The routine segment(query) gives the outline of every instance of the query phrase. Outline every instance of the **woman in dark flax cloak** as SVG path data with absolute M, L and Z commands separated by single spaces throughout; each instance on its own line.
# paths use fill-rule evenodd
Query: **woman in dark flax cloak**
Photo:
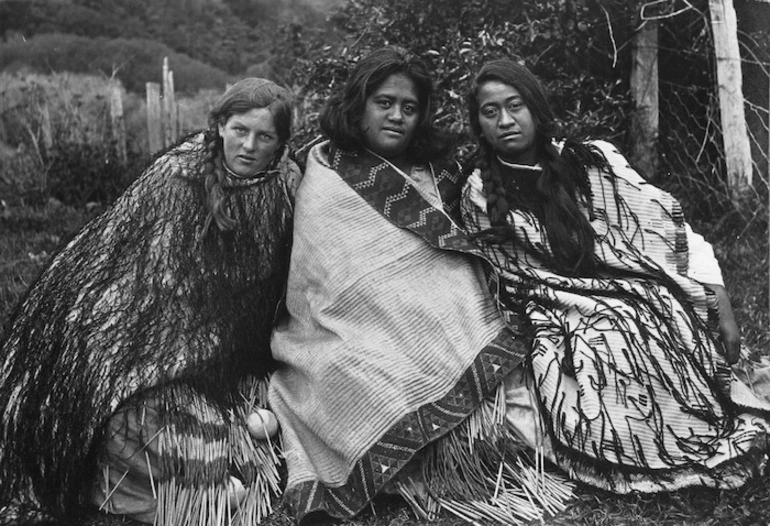
M 11 317 L 0 355 L 0 462 L 3 504 L 24 494 L 59 516 L 75 518 L 92 502 L 108 511 L 159 524 L 178 524 L 188 519 L 221 525 L 238 514 L 251 524 L 269 510 L 269 491 L 277 491 L 274 463 L 261 465 L 273 450 L 253 442 L 244 425 L 243 398 L 237 384 L 247 375 L 264 376 L 270 368 L 269 336 L 283 292 L 288 265 L 293 191 L 300 176 L 288 152 L 292 107 L 288 92 L 270 81 L 252 78 L 239 81 L 222 96 L 209 114 L 209 130 L 191 135 L 155 159 L 141 177 L 104 213 L 89 223 L 51 262 Z

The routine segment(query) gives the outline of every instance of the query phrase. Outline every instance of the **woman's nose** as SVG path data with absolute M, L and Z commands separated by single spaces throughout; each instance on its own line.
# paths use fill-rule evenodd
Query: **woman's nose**
M 391 111 L 389 115 L 389 119 L 393 121 L 400 122 L 404 122 L 404 117 L 403 110 L 400 105 L 396 104 L 392 106 Z
M 243 144 L 243 148 L 250 151 L 255 149 L 257 141 L 256 138 L 255 134 L 250 134 L 245 138 L 244 139 Z
M 501 109 L 498 120 L 498 127 L 506 127 L 511 125 L 516 122 L 512 115 L 505 109 Z

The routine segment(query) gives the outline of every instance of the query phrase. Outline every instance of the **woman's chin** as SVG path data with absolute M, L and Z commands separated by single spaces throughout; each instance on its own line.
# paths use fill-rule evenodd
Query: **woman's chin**
M 235 166 L 231 166 L 232 171 L 239 177 L 248 178 L 253 177 L 265 170 L 266 166 L 266 163 L 252 163 L 236 162 Z

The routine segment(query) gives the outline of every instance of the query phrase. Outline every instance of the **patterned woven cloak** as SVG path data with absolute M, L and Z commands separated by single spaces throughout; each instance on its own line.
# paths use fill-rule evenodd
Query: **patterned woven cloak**
M 288 321 L 275 329 L 272 342 L 273 356 L 281 363 L 271 379 L 269 401 L 282 427 L 288 474 L 286 500 L 297 519 L 319 510 L 340 518 L 354 516 L 425 446 L 443 436 L 462 422 L 524 357 L 523 350 L 503 324 L 486 289 L 478 262 L 464 252 L 476 250 L 453 219 L 458 212 L 459 178 L 457 167 L 431 166 L 445 209 L 433 208 L 408 181 L 387 163 L 368 155 L 334 150 L 328 143 L 313 147 L 297 197 L 291 265 L 287 290 Z
M 206 236 L 200 236 L 208 213 L 202 172 L 205 150 L 202 133 L 190 137 L 155 160 L 138 180 L 104 213 L 87 224 L 74 239 L 61 250 L 29 290 L 11 318 L 0 349 L 0 473 L 3 502 L 31 488 L 34 496 L 50 509 L 61 514 L 76 514 L 88 500 L 94 473 L 94 450 L 101 437 L 104 423 L 122 402 L 153 387 L 158 396 L 174 397 L 190 389 L 205 395 L 210 412 L 228 408 L 227 400 L 245 374 L 263 374 L 269 362 L 269 337 L 285 284 L 290 237 L 291 213 L 287 181 L 298 180 L 297 166 L 285 154 L 269 177 L 228 181 L 224 188 L 226 208 L 236 223 L 235 230 L 224 232 L 212 225 Z M 218 433 L 226 437 L 229 430 L 226 426 Z
M 553 271 L 546 262 L 551 254 L 547 238 L 536 214 L 515 209 L 507 218 L 515 231 L 516 243 L 478 243 L 495 270 L 493 290 L 512 331 L 528 341 L 532 350 L 525 364 L 544 430 L 553 450 L 552 459 L 573 477 L 611 491 L 661 491 L 696 485 L 735 488 L 764 467 L 767 458 L 768 404 L 736 379 L 722 356 L 716 298 L 698 279 L 721 274 L 711 251 L 699 251 L 698 260 L 692 260 L 691 242 L 703 242 L 685 223 L 679 203 L 665 192 L 645 182 L 609 143 L 596 142 L 612 170 L 588 169 L 595 216 L 590 222 L 596 233 L 595 256 L 600 268 L 595 277 L 571 277 Z M 471 232 L 490 228 L 482 183 L 477 170 L 468 180 L 462 200 L 463 219 Z

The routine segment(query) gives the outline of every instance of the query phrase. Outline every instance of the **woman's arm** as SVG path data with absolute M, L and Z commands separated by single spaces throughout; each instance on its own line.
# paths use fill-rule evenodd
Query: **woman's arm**
M 688 276 L 701 283 L 715 294 L 718 300 L 719 322 L 720 331 L 725 347 L 725 357 L 728 363 L 733 364 L 737 362 L 740 354 L 740 331 L 735 318 L 728 294 L 725 288 L 720 266 L 714 254 L 713 248 L 701 235 L 694 233 L 688 224 L 686 224 L 689 252 L 690 266 Z
M 741 339 L 740 330 L 736 321 L 726 289 L 723 285 L 713 284 L 703 284 L 708 288 L 714 292 L 718 300 L 719 318 L 719 325 L 720 331 L 725 347 L 725 358 L 729 364 L 733 364 L 737 362 L 740 355 L 740 343 Z

